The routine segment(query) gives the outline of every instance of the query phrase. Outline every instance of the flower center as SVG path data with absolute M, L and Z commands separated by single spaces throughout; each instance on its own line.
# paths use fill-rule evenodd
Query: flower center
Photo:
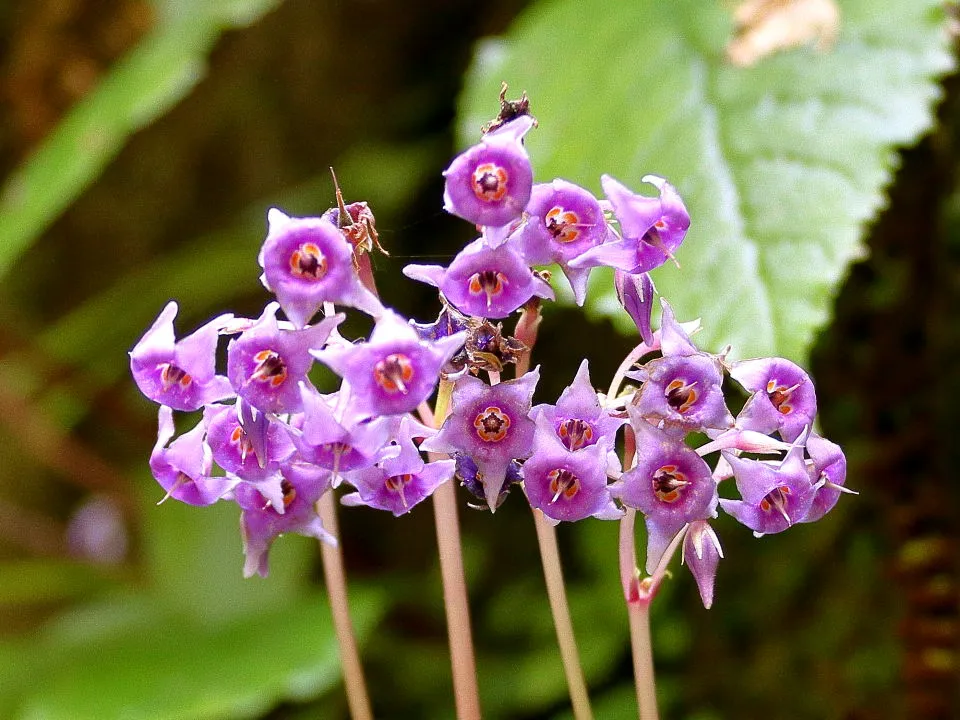
M 680 472 L 676 465 L 665 465 L 656 470 L 651 479 L 653 491 L 658 500 L 668 503 L 673 503 L 680 499 L 683 489 L 690 484 L 684 473 Z
M 288 373 L 286 365 L 280 355 L 276 352 L 272 350 L 262 350 L 253 357 L 257 364 L 254 369 L 251 379 L 261 382 L 268 383 L 273 387 L 278 387 L 286 380 Z
M 490 443 L 502 441 L 507 436 L 508 430 L 512 423 L 510 417 L 499 408 L 490 406 L 485 409 L 475 417 L 473 424 L 479 437 L 482 441 Z
M 238 450 L 241 459 L 241 463 L 245 462 L 247 456 L 254 454 L 254 450 L 252 442 L 247 434 L 242 427 L 238 425 L 231 434 L 230 439 L 231 444 L 238 445 Z
M 171 363 L 165 363 L 160 366 L 161 368 L 160 378 L 163 390 L 167 391 L 173 386 L 178 384 L 186 389 L 192 382 L 192 378 L 186 371 Z
M 407 393 L 407 386 L 413 378 L 414 374 L 413 366 L 409 356 L 397 353 L 389 355 L 374 366 L 374 378 L 377 384 L 389 393 Z
M 569 500 L 576 496 L 580 488 L 580 479 L 574 474 L 568 470 L 558 468 L 549 472 L 547 476 L 549 480 L 549 488 L 553 496 L 550 503 L 556 502 L 562 494 L 564 498 Z
M 544 223 L 547 230 L 557 242 L 564 243 L 569 243 L 574 241 L 579 237 L 580 233 L 578 227 L 580 220 L 576 212 L 567 211 L 560 206 L 555 206 L 547 212 L 544 218 Z
M 295 501 L 297 494 L 296 488 L 291 483 L 284 478 L 281 482 L 281 486 L 284 508 L 289 508 L 291 504 Z
M 310 281 L 319 281 L 326 275 L 328 267 L 327 259 L 318 246 L 313 243 L 302 243 L 290 256 L 289 261 L 291 273 L 296 277 Z
M 593 444 L 594 442 L 594 431 L 592 426 L 583 420 L 574 418 L 570 418 L 562 421 L 557 429 L 557 433 L 562 442 L 569 450 L 574 451 Z
M 409 507 L 405 497 L 405 487 L 412 481 L 414 476 L 408 473 L 389 477 L 384 482 L 384 486 L 388 491 L 397 493 L 404 508 Z
M 772 510 L 776 510 L 781 516 L 782 514 L 788 525 L 793 523 L 787 512 L 788 498 L 792 491 L 788 486 L 781 486 L 773 490 L 764 497 L 760 502 L 760 507 L 763 511 L 768 513 Z
M 680 413 L 685 413 L 697 400 L 699 395 L 695 387 L 696 381 L 688 384 L 685 380 L 678 378 L 670 382 L 665 388 L 664 395 L 669 405 L 675 410 Z
M 768 381 L 766 390 L 769 399 L 776 409 L 782 414 L 786 415 L 791 413 L 793 409 L 791 402 L 792 393 L 800 386 L 800 382 L 794 385 L 789 387 L 779 384 L 775 378 Z
M 472 188 L 474 193 L 479 200 L 491 203 L 500 202 L 507 193 L 508 174 L 506 169 L 493 163 L 485 163 L 478 166 L 474 171 Z
M 501 294 L 509 283 L 506 277 L 503 273 L 493 270 L 484 270 L 474 274 L 469 278 L 468 285 L 468 289 L 471 295 L 487 294 L 487 308 L 490 309 L 493 298 Z

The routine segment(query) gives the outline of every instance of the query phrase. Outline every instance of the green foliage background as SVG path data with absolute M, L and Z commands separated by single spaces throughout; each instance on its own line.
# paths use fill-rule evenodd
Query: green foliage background
M 494 111 L 499 81 L 529 92 L 541 124 L 528 141 L 538 181 L 561 175 L 597 191 L 604 171 L 639 189 L 645 173 L 664 174 L 680 188 L 695 222 L 675 267 L 664 267 L 655 278 L 682 318 L 704 317 L 700 344 L 714 351 L 731 342 L 738 356 L 775 353 L 813 364 L 825 434 L 843 444 L 851 461 L 849 484 L 864 491 L 822 522 L 759 541 L 723 518 L 718 525 L 725 549 L 714 610 L 704 612 L 685 570 L 666 586 L 653 611 L 660 699 L 664 717 L 920 718 L 958 713 L 958 529 L 956 423 L 946 401 L 960 386 L 958 201 L 954 185 L 957 118 L 947 11 L 932 0 L 844 0 L 838 44 L 824 53 L 805 47 L 777 54 L 748 69 L 733 68 L 722 55 L 733 30 L 729 4 L 688 0 L 619 3 L 499 0 L 477 6 L 431 0 L 397 3 L 236 0 L 39 0 L 0 7 L 3 114 L 0 118 L 0 424 L 0 718 L 333 718 L 347 715 L 314 545 L 286 537 L 272 551 L 270 580 L 244 580 L 235 508 L 163 505 L 145 462 L 155 437 L 155 411 L 128 381 L 126 352 L 169 298 L 179 299 L 183 331 L 226 308 L 255 316 L 267 298 L 255 278 L 267 207 L 315 215 L 333 202 L 327 167 L 333 165 L 348 198 L 369 200 L 391 257 L 377 260 L 377 279 L 386 301 L 422 320 L 436 312 L 435 298 L 398 272 L 412 258 L 446 261 L 471 236 L 469 227 L 442 214 L 440 171 Z M 427 504 L 399 521 L 361 508 L 340 513 L 354 609 L 377 717 L 453 717 L 431 510 Z M 465 546 L 484 708 L 488 717 L 567 717 L 567 702 L 528 511 L 516 496 L 495 517 L 463 509 Z M 595 520 L 559 529 L 575 624 L 598 718 L 634 715 L 626 625 L 615 565 L 616 526 Z M 596 382 L 602 384 L 634 341 L 599 277 L 586 319 L 568 306 L 549 309 L 536 352 L 546 374 L 538 399 L 554 399 L 586 353 Z M 73 551 L 66 530 L 78 511 L 102 502 L 117 516 L 116 561 Z M 934 126 L 935 100 L 946 94 L 934 134 L 905 152 Z

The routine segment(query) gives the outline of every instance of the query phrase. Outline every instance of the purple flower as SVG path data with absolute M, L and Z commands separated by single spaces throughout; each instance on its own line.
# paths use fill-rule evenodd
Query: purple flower
M 481 501 L 482 505 L 469 504 L 469 506 L 478 509 L 489 509 L 486 499 L 483 484 L 483 476 L 474 462 L 469 456 L 462 454 L 456 454 L 454 459 L 456 463 L 455 477 L 472 496 Z M 514 460 L 507 468 L 505 480 L 498 496 L 494 510 L 503 504 L 512 486 L 523 482 L 521 464 Z
M 208 406 L 204 412 L 207 440 L 216 463 L 228 473 L 248 482 L 260 482 L 278 474 L 282 463 L 294 453 L 294 447 L 282 425 L 266 416 L 260 415 L 264 422 L 265 444 L 258 455 L 254 440 L 242 424 L 236 408 L 232 406 Z
M 244 577 L 250 577 L 255 574 L 266 577 L 268 573 L 268 552 L 275 539 L 285 533 L 295 533 L 333 544 L 337 541 L 324 529 L 315 508 L 316 501 L 329 489 L 331 472 L 305 463 L 289 463 L 284 466 L 283 473 L 281 502 L 276 505 L 264 497 L 259 491 L 249 484 L 240 484 L 235 491 L 236 499 L 242 509 L 240 522 L 245 556 Z M 281 513 L 278 507 L 281 503 L 284 509 Z
M 378 465 L 350 473 L 347 479 L 358 491 L 342 497 L 344 505 L 365 505 L 378 509 L 390 511 L 396 516 L 407 513 L 417 504 L 431 495 L 434 490 L 453 476 L 456 463 L 453 459 L 440 460 L 429 463 L 424 462 L 412 438 L 432 435 L 436 432 L 417 423 L 408 415 L 401 420 L 397 437 L 400 453 L 387 458 Z
M 781 358 L 761 358 L 734 362 L 730 368 L 730 375 L 752 394 L 738 416 L 737 425 L 742 428 L 766 433 L 778 431 L 785 441 L 792 442 L 807 428 L 811 427 L 817 411 L 817 404 L 814 386 L 806 372 L 791 361 Z
M 328 366 L 349 384 L 351 411 L 359 415 L 394 415 L 412 411 L 431 395 L 438 381 L 441 368 L 463 345 L 467 332 L 460 332 L 433 342 L 420 340 L 416 330 L 393 311 L 387 310 L 379 317 L 368 343 L 330 346 L 323 350 L 312 352 L 313 356 Z
M 403 271 L 408 277 L 438 287 L 448 302 L 467 315 L 491 318 L 502 318 L 510 315 L 534 295 L 542 298 L 553 299 L 555 295 L 549 285 L 533 273 L 518 253 L 507 244 L 492 248 L 485 244 L 481 238 L 466 246 L 446 269 L 439 266 L 411 264 L 405 267 Z
M 853 491 L 845 489 L 846 469 L 846 459 L 843 452 L 839 446 L 824 438 L 811 434 L 806 441 L 806 450 L 811 460 L 807 467 L 812 483 L 816 489 L 810 509 L 800 522 L 813 522 L 819 520 L 835 506 L 841 493 Z
M 614 282 L 618 300 L 636 324 L 639 333 L 643 342 L 652 347 L 655 342 L 651 324 L 652 304 L 655 288 L 649 273 L 631 274 L 625 273 L 620 270 L 615 270 L 614 277 Z
M 478 225 L 498 227 L 506 225 L 521 216 L 530 198 L 533 177 L 529 158 L 521 140 L 534 123 L 531 117 L 523 116 L 485 135 L 481 141 L 454 159 L 445 172 L 444 210 Z
M 561 179 L 556 179 L 551 183 L 534 185 L 527 211 L 528 217 L 524 226 L 514 237 L 519 250 L 529 264 L 538 265 L 558 263 L 571 285 L 577 304 L 583 305 L 590 268 L 573 269 L 568 263 L 590 249 L 606 242 L 612 235 L 599 203 L 593 195 L 583 188 Z
M 733 419 L 726 406 L 721 386 L 723 376 L 717 360 L 704 354 L 684 356 L 666 356 L 649 361 L 641 371 L 627 375 L 645 380 L 634 401 L 634 407 L 639 415 L 653 422 L 661 423 L 665 429 L 681 432 L 709 429 L 725 429 L 733 425 Z
M 274 208 L 268 212 L 269 231 L 259 256 L 259 264 L 264 270 L 262 281 L 266 288 L 274 292 L 286 315 L 295 326 L 304 327 L 326 301 L 357 308 L 376 317 L 383 309 L 380 300 L 361 284 L 353 262 L 353 248 L 334 224 L 325 218 L 293 218 Z
M 262 412 L 270 413 L 299 412 L 302 406 L 298 384 L 305 379 L 313 361 L 310 350 L 321 348 L 332 331 L 344 319 L 342 314 L 327 318 L 318 324 L 301 330 L 286 330 L 280 328 L 276 319 L 277 303 L 269 303 L 256 323 L 228 344 L 228 377 L 238 395 Z
M 300 388 L 303 410 L 303 414 L 299 428 L 290 427 L 289 431 L 296 447 L 305 460 L 333 471 L 335 475 L 373 465 L 379 458 L 382 451 L 398 427 L 399 419 L 395 417 L 366 419 L 347 413 L 339 420 L 329 402 L 310 385 L 302 382 Z M 336 403 L 342 396 L 334 395 L 329 400 Z
M 574 452 L 567 449 L 552 432 L 552 424 L 543 414 L 537 420 L 539 430 L 532 455 L 523 463 L 524 488 L 531 506 L 540 510 L 548 518 L 555 521 L 576 521 L 591 516 L 598 516 L 604 519 L 617 519 L 623 514 L 613 502 L 607 487 L 607 463 L 605 446 L 594 444 Z
M 718 498 L 716 486 L 707 463 L 692 449 L 683 443 L 682 439 L 653 427 L 632 408 L 628 408 L 636 437 L 636 466 L 622 475 L 621 479 L 610 486 L 611 494 L 627 505 L 644 513 L 648 531 L 647 572 L 652 572 L 671 539 L 689 522 L 715 517 Z
M 732 468 L 742 500 L 720 499 L 722 509 L 755 532 L 756 536 L 781 532 L 807 516 L 813 501 L 816 487 L 811 483 L 803 458 L 803 446 L 798 444 L 788 452 L 782 462 L 776 465 L 755 460 L 741 458 L 727 452 L 722 455 Z
M 471 376 L 464 376 L 455 384 L 451 404 L 452 412 L 446 419 L 437 435 L 424 441 L 420 448 L 431 452 L 462 453 L 468 455 L 477 466 L 487 503 L 491 510 L 495 509 L 509 466 L 514 459 L 524 459 L 531 455 L 535 424 L 529 417 L 532 395 L 539 377 L 539 367 L 519 378 L 493 386 Z
M 583 360 L 572 384 L 564 389 L 555 406 L 544 404 L 534 407 L 530 415 L 535 418 L 541 414 L 545 417 L 554 436 L 570 451 L 576 451 L 599 443 L 609 451 L 615 444 L 617 430 L 624 424 L 624 420 L 611 417 L 600 405 L 597 394 L 590 381 L 588 361 Z
M 215 358 L 219 332 L 234 316 L 230 314 L 221 315 L 179 341 L 175 340 L 173 322 L 178 310 L 177 303 L 170 301 L 150 328 L 130 352 L 131 371 L 136 384 L 144 395 L 153 401 L 179 411 L 195 411 L 207 404 L 229 398 L 234 395 L 227 378 L 215 374 Z
M 209 505 L 223 497 L 237 482 L 229 478 L 212 476 L 212 462 L 211 451 L 204 442 L 205 426 L 200 422 L 191 430 L 179 436 L 167 446 L 175 431 L 172 409 L 161 405 L 158 417 L 158 438 L 149 460 L 152 475 L 167 492 L 166 497 L 172 497 L 190 505 Z
M 647 272 L 661 265 L 673 257 L 683 240 L 690 223 L 689 216 L 681 199 L 674 188 L 662 178 L 651 175 L 645 176 L 641 181 L 651 183 L 659 189 L 659 197 L 655 198 L 635 194 L 622 184 L 608 175 L 602 175 L 601 184 L 612 206 L 621 228 L 622 239 L 589 250 L 571 263 L 574 268 L 585 268 L 601 265 L 617 268 L 631 274 Z
M 682 549 L 682 562 L 688 566 L 696 581 L 704 607 L 708 609 L 712 606 L 715 578 L 718 562 L 723 556 L 719 540 L 715 532 L 706 520 L 698 520 L 691 523 L 684 538 Z

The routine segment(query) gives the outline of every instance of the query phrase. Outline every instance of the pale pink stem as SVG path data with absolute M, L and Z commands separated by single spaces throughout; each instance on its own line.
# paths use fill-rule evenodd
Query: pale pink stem
M 322 563 L 340 655 L 349 709 L 353 720 L 372 720 L 373 716 L 350 615 L 343 559 L 340 547 L 321 542 Z M 317 504 L 323 527 L 335 537 L 339 536 L 334 492 L 328 491 L 322 495 Z
M 593 716 L 591 709 L 588 692 L 581 666 L 566 595 L 555 528 L 546 521 L 541 511 L 533 508 L 533 513 L 550 605 L 575 719 L 580 720 L 592 720 Z
M 444 600 L 450 649 L 456 712 L 459 720 L 479 720 L 481 713 L 467 592 L 463 563 L 454 482 L 449 480 L 432 493 Z M 435 427 L 439 426 L 446 417 L 454 383 L 441 379 L 436 405 L 436 416 L 430 418 L 429 408 L 421 408 L 421 416 L 425 422 L 432 418 Z M 430 453 L 430 461 L 441 459 L 442 455 Z

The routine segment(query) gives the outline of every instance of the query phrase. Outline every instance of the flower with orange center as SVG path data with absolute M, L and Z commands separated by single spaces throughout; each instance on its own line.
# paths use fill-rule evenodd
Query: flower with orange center
M 490 443 L 500 442 L 506 437 L 512 423 L 510 417 L 498 407 L 487 407 L 475 417 L 473 422 L 477 435 L 483 442 Z
M 327 274 L 328 261 L 316 243 L 308 242 L 302 244 L 291 253 L 289 262 L 291 274 L 296 277 L 310 281 L 319 281 Z
M 507 170 L 503 167 L 488 162 L 477 166 L 473 173 L 473 191 L 476 197 L 484 202 L 495 203 L 500 202 L 506 194 L 509 177 Z
M 374 378 L 377 384 L 389 393 L 395 393 L 399 392 L 404 394 L 408 392 L 407 387 L 414 377 L 414 369 L 411 360 L 407 355 L 400 353 L 393 353 L 377 363 L 374 368 Z

